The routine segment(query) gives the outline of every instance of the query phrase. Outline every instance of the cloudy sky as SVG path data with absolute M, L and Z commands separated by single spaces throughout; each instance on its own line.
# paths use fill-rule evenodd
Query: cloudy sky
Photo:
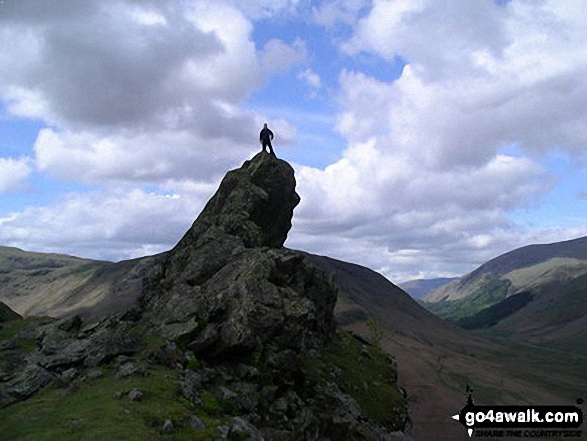
M 275 132 L 275 152 L 295 166 L 301 200 L 287 246 L 370 266 L 398 283 L 412 278 L 462 275 L 496 255 L 526 244 L 559 241 L 587 235 L 587 3 L 581 0 L 444 0 L 247 0 L 97 0 L 4 0 L 0 2 L 0 244 L 41 252 L 58 252 L 99 259 L 119 260 L 168 250 L 183 236 L 225 173 L 259 151 L 258 132 L 265 120 Z

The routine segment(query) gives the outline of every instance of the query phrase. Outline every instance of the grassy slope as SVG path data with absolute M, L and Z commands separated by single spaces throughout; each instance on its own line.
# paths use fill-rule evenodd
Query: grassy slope
M 231 426 L 231 418 L 239 414 L 238 407 L 229 400 L 219 401 L 212 391 L 200 391 L 201 405 L 193 405 L 180 395 L 178 385 L 181 372 L 149 361 L 149 350 L 154 350 L 164 342 L 156 338 L 145 340 L 144 357 L 138 361 L 147 367 L 145 374 L 121 378 L 114 376 L 115 369 L 112 365 L 101 366 L 102 377 L 77 382 L 72 386 L 65 383 L 56 383 L 27 400 L 0 410 L 0 432 L 2 440 L 155 440 L 162 439 L 185 440 L 219 440 L 218 426 Z M 396 384 L 397 371 L 387 356 L 374 347 L 364 345 L 347 331 L 341 330 L 331 344 L 323 350 L 320 358 L 304 357 L 303 372 L 311 383 L 333 381 L 333 371 L 338 373 L 342 390 L 355 398 L 367 416 L 375 422 L 392 430 L 400 430 L 406 423 L 405 400 L 398 391 Z M 12 337 L 31 322 L 31 318 L 13 322 L 0 331 L 0 341 Z M 135 402 L 128 399 L 125 394 L 136 387 L 145 394 L 141 401 Z M 164 435 L 161 430 L 166 419 L 172 420 L 174 428 L 173 435 Z M 190 425 L 190 415 L 195 415 L 205 424 L 204 428 L 196 429 Z M 30 347 L 23 345 L 21 351 L 31 351 Z M 195 369 L 200 368 L 201 363 L 193 363 Z
M 344 307 L 336 310 L 345 318 L 345 325 L 366 336 L 370 334 L 363 317 L 373 317 L 380 321 L 385 330 L 382 346 L 398 360 L 399 384 L 407 390 L 415 439 L 463 439 L 463 427 L 449 418 L 450 412 L 458 412 L 466 402 L 465 388 L 468 384 L 475 390 L 474 397 L 478 403 L 513 405 L 518 404 L 574 404 L 578 391 L 587 390 L 587 360 L 578 357 L 573 353 L 554 352 L 546 345 L 529 345 L 525 342 L 494 337 L 485 333 L 472 333 L 453 326 L 426 311 L 404 293 L 380 275 L 365 268 L 327 258 L 315 258 L 327 269 L 335 271 L 341 290 L 340 298 Z M 357 311 L 356 320 L 350 320 L 349 311 Z
M 78 287 L 91 278 L 96 271 L 109 263 L 84 259 L 63 255 L 26 252 L 16 248 L 0 247 L 0 299 L 21 315 L 50 315 L 53 307 L 65 298 Z
M 444 299 L 433 303 L 422 302 L 423 306 L 443 318 L 474 328 L 488 325 L 493 326 L 504 320 L 508 323 L 507 329 L 524 332 L 531 328 L 537 329 L 555 325 L 559 328 L 566 323 L 582 317 L 576 313 L 585 309 L 580 307 L 586 297 L 581 294 L 583 287 L 587 287 L 587 261 L 575 259 L 556 257 L 528 267 L 515 269 L 494 278 L 486 274 L 478 279 L 472 279 L 467 288 L 475 287 L 474 291 L 470 292 L 464 297 L 453 300 Z M 511 308 L 512 297 L 523 292 L 530 293 L 531 300 L 519 305 L 519 308 Z M 562 340 L 570 336 L 558 331 L 557 338 Z M 575 333 L 574 326 L 570 326 L 568 334 Z
M 519 270 L 537 266 L 549 261 L 555 262 L 559 260 L 587 261 L 587 236 L 577 239 L 550 244 L 540 245 L 532 245 L 516 249 L 492 259 L 458 280 L 427 294 L 422 300 L 429 302 L 436 302 L 443 299 L 454 300 L 465 297 L 477 289 L 488 280 L 498 279 L 507 274 Z M 517 291 L 526 290 L 529 286 L 518 287 Z
M 504 300 L 507 295 L 509 285 L 509 281 L 501 280 L 492 280 L 481 286 L 466 297 L 455 300 L 443 300 L 433 303 L 422 302 L 423 305 L 430 311 L 441 317 L 450 321 L 457 321 L 464 318 L 473 316 L 479 312 Z
M 27 252 L 14 248 L 0 247 L 0 299 L 15 311 L 24 316 L 45 316 L 60 317 L 75 313 L 102 315 L 118 312 L 132 304 L 140 293 L 142 280 L 152 263 L 163 255 L 158 255 L 114 263 L 82 259 L 65 255 L 34 253 Z
M 100 378 L 88 380 L 76 389 L 71 391 L 63 387 L 53 386 L 24 402 L 18 403 L 0 411 L 0 430 L 5 440 L 105 440 L 114 439 L 118 440 L 157 439 L 165 419 L 170 419 L 178 429 L 173 439 L 193 439 L 197 435 L 195 430 L 189 427 L 188 421 L 190 409 L 182 403 L 176 393 L 176 373 L 169 369 L 155 368 L 150 370 L 147 376 L 118 379 L 113 376 L 111 369 L 104 369 L 105 375 Z M 126 392 L 136 387 L 145 392 L 144 399 L 139 402 L 132 402 L 125 397 L 116 398 L 116 392 Z
M 455 278 L 437 278 L 433 279 L 420 279 L 412 280 L 399 284 L 398 286 L 413 297 L 413 298 L 418 299 L 426 294 L 443 286 L 455 280 Z

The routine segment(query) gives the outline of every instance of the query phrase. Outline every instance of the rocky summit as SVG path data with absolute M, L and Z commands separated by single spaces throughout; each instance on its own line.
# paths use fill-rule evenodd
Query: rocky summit
M 19 425 L 28 418 L 26 403 L 55 396 L 54 409 L 69 408 L 61 400 L 78 400 L 86 406 L 102 406 L 84 414 L 81 407 L 75 416 L 67 415 L 71 424 L 86 420 L 86 434 L 91 438 L 93 429 L 102 433 L 98 420 L 91 426 L 95 412 L 116 414 L 108 428 L 113 439 L 147 438 L 287 440 L 407 439 L 403 433 L 408 421 L 405 394 L 397 387 L 395 361 L 371 344 L 347 331 L 337 330 L 333 315 L 338 289 L 333 276 L 310 261 L 305 254 L 283 248 L 299 198 L 295 190 L 294 170 L 288 163 L 262 152 L 225 176 L 219 188 L 181 241 L 169 252 L 150 260 L 138 298 L 130 307 L 93 321 L 74 316 L 61 319 L 38 318 L 14 319 L 0 331 L 0 407 L 5 407 L 0 430 L 21 435 Z M 135 427 L 128 438 L 124 434 L 127 427 Z M 103 392 L 113 387 L 112 396 Z M 128 425 L 120 415 L 128 415 Z
M 163 336 L 187 342 L 187 347 L 196 353 L 217 357 L 234 356 L 264 350 L 267 341 L 272 347 L 300 351 L 323 346 L 330 338 L 334 330 L 333 310 L 337 297 L 336 287 L 329 276 L 300 254 L 281 248 L 290 229 L 293 210 L 300 200 L 296 192 L 293 169 L 286 162 L 264 153 L 259 153 L 239 169 L 229 172 L 190 230 L 152 273 L 146 284 L 141 302 L 145 320 Z

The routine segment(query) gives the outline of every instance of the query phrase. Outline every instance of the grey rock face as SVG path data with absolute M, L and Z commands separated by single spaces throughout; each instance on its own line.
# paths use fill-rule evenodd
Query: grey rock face
M 280 248 L 287 238 L 287 234 L 290 229 L 293 210 L 300 200 L 295 190 L 294 170 L 288 163 L 273 156 L 261 152 L 249 161 L 245 162 L 241 168 L 229 172 L 222 181 L 216 194 L 212 197 L 190 229 L 174 250 L 173 261 L 180 260 L 185 251 L 190 255 L 190 248 L 199 247 L 222 235 L 228 235 L 239 239 L 248 248 L 263 247 Z
M 268 154 L 260 153 L 239 169 L 229 172 L 212 198 L 188 232 L 146 283 L 143 299 L 144 318 L 165 337 L 181 341 L 196 354 L 215 357 L 227 357 L 262 351 L 268 344 L 277 349 L 303 350 L 322 346 L 331 336 L 335 326 L 332 313 L 337 296 L 337 291 L 330 277 L 301 254 L 281 248 L 289 231 L 294 207 L 299 203 L 292 166 Z
M 0 385 L 0 408 L 31 396 L 56 378 L 51 373 L 44 368 L 36 364 L 29 364 L 19 373 L 15 374 L 9 382 Z

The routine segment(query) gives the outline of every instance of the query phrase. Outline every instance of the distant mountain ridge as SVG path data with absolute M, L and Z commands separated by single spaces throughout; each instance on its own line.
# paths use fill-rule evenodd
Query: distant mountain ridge
M 430 292 L 439 288 L 459 278 L 434 278 L 432 279 L 417 279 L 398 284 L 398 286 L 406 292 L 415 299 L 419 299 L 423 296 Z
M 159 256 L 151 256 L 114 263 L 81 258 L 62 254 L 28 252 L 17 248 L 0 246 L 0 299 L 22 316 L 43 316 L 60 317 L 86 310 L 96 314 L 113 313 L 137 299 L 141 289 L 142 281 L 148 267 Z
M 494 327 L 512 332 L 534 341 L 566 341 L 572 338 L 578 341 L 587 341 L 587 291 L 587 236 L 575 239 L 551 244 L 527 246 L 511 251 L 489 261 L 470 273 L 424 296 L 423 303 L 429 310 L 445 318 L 469 328 Z

